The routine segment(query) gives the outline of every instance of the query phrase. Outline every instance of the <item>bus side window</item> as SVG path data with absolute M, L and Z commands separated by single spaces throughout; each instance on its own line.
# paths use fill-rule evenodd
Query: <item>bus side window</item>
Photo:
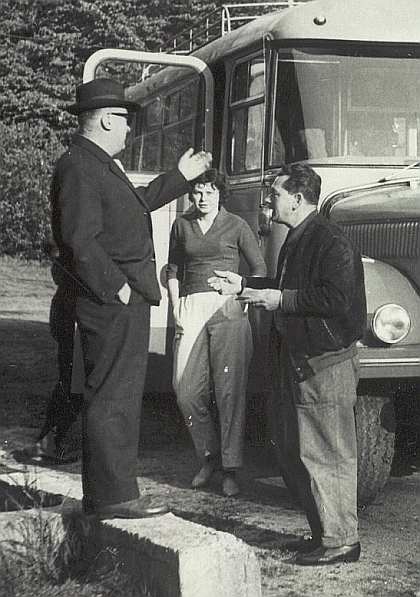
M 226 82 L 226 68 L 225 63 L 220 61 L 211 66 L 211 70 L 214 80 L 214 89 L 213 138 L 213 146 L 212 150 L 213 158 L 213 166 L 220 169 L 220 164 L 222 148 L 223 130 L 223 117 Z M 200 105 L 204 104 L 200 101 Z
M 152 173 L 164 171 L 175 167 L 180 155 L 190 147 L 195 147 L 197 143 L 197 134 L 196 127 L 199 92 L 199 76 L 189 79 L 176 89 L 164 89 L 148 103 L 143 105 L 137 116 L 131 140 L 131 169 L 139 172 Z
M 162 109 L 162 97 L 157 97 L 153 101 L 142 107 L 136 116 L 134 134 L 131 143 L 132 147 L 131 166 L 131 170 L 140 171 L 152 172 L 160 170 L 161 139 L 160 128 Z
M 264 123 L 264 61 L 262 55 L 241 62 L 235 67 L 233 75 L 230 103 L 230 169 L 233 174 L 243 173 L 259 169 L 261 165 L 262 146 Z
M 164 115 L 164 124 L 162 134 L 162 158 L 163 170 L 167 170 L 175 167 L 180 156 L 187 148 L 195 146 L 195 129 L 198 99 L 198 79 L 197 82 L 168 94 L 165 100 Z

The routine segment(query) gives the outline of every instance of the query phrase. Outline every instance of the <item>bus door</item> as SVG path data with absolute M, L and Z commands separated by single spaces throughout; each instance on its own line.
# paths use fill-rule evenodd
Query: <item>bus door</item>
M 227 209 L 243 218 L 249 224 L 257 239 L 268 268 L 268 275 L 274 276 L 278 251 L 282 242 L 268 233 L 270 213 L 265 219 L 267 226 L 261 224 L 262 206 L 269 188 L 264 185 L 264 166 L 266 147 L 267 114 L 270 106 L 268 93 L 269 75 L 269 58 L 263 48 L 249 48 L 247 55 L 237 56 L 227 64 L 227 86 L 225 98 L 226 124 L 221 164 L 221 169 L 225 169 L 230 185 L 230 197 L 227 205 Z M 254 348 L 254 356 L 252 361 L 248 387 L 250 396 L 260 395 L 261 376 L 257 374 L 265 369 L 270 315 L 255 309 L 249 309 L 249 316 L 253 330 Z M 241 264 L 240 274 L 249 274 L 246 262 Z
M 190 147 L 198 150 L 213 151 L 213 110 L 214 88 L 213 77 L 206 63 L 195 57 L 115 49 L 96 51 L 86 62 L 83 75 L 83 83 L 100 76 L 118 78 L 126 88 L 126 98 L 138 102 L 141 106 L 131 127 L 124 154 L 119 156 L 128 176 L 135 186 L 146 185 L 156 176 L 176 166 L 179 157 Z M 169 236 L 174 219 L 188 207 L 188 199 L 185 195 L 152 213 L 153 228 L 157 273 L 161 288 L 162 300 L 160 306 L 151 309 L 151 332 L 149 348 L 149 364 L 145 391 L 171 391 L 171 375 L 173 324 L 166 288 L 165 271 L 168 256 Z

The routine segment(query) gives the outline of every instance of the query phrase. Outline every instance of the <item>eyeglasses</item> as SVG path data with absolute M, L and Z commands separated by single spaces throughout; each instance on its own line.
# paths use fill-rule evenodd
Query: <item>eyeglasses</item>
M 119 113 L 114 112 L 110 112 L 109 114 L 122 117 L 126 119 L 128 126 L 129 124 L 129 127 L 133 120 L 133 115 L 129 113 L 123 113 L 117 112 Z

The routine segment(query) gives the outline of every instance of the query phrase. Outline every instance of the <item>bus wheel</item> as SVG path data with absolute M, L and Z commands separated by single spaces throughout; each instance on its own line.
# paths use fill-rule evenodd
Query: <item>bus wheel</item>
M 369 504 L 382 489 L 389 477 L 393 458 L 396 422 L 393 403 L 390 397 L 381 397 L 369 396 L 358 396 L 355 409 L 357 440 L 358 462 L 358 507 L 362 508 Z

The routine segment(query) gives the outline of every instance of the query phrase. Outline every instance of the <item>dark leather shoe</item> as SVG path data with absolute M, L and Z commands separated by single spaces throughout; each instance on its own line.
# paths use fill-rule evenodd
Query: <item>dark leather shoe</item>
M 133 519 L 151 517 L 168 513 L 170 509 L 168 505 L 164 504 L 153 506 L 146 505 L 141 498 L 137 498 L 137 499 L 115 504 L 104 506 L 98 511 L 98 517 L 102 520 L 106 519 L 119 518 Z
M 352 545 L 346 545 L 336 548 L 329 548 L 322 546 L 309 553 L 299 553 L 296 559 L 296 563 L 300 565 L 313 566 L 328 565 L 343 562 L 355 562 L 360 558 L 361 547 L 359 542 Z
M 300 539 L 288 541 L 284 543 L 283 548 L 288 551 L 301 553 L 305 554 L 313 552 L 321 546 L 321 539 L 316 539 L 310 536 L 311 537 L 301 537 Z
M 56 443 L 53 432 L 49 432 L 46 436 L 36 443 L 25 447 L 19 450 L 15 450 L 12 454 L 17 461 L 23 461 L 26 459 L 42 460 L 54 464 L 58 464 L 58 465 L 76 462 L 81 458 L 81 450 L 75 450 L 71 451 L 64 448 Z

